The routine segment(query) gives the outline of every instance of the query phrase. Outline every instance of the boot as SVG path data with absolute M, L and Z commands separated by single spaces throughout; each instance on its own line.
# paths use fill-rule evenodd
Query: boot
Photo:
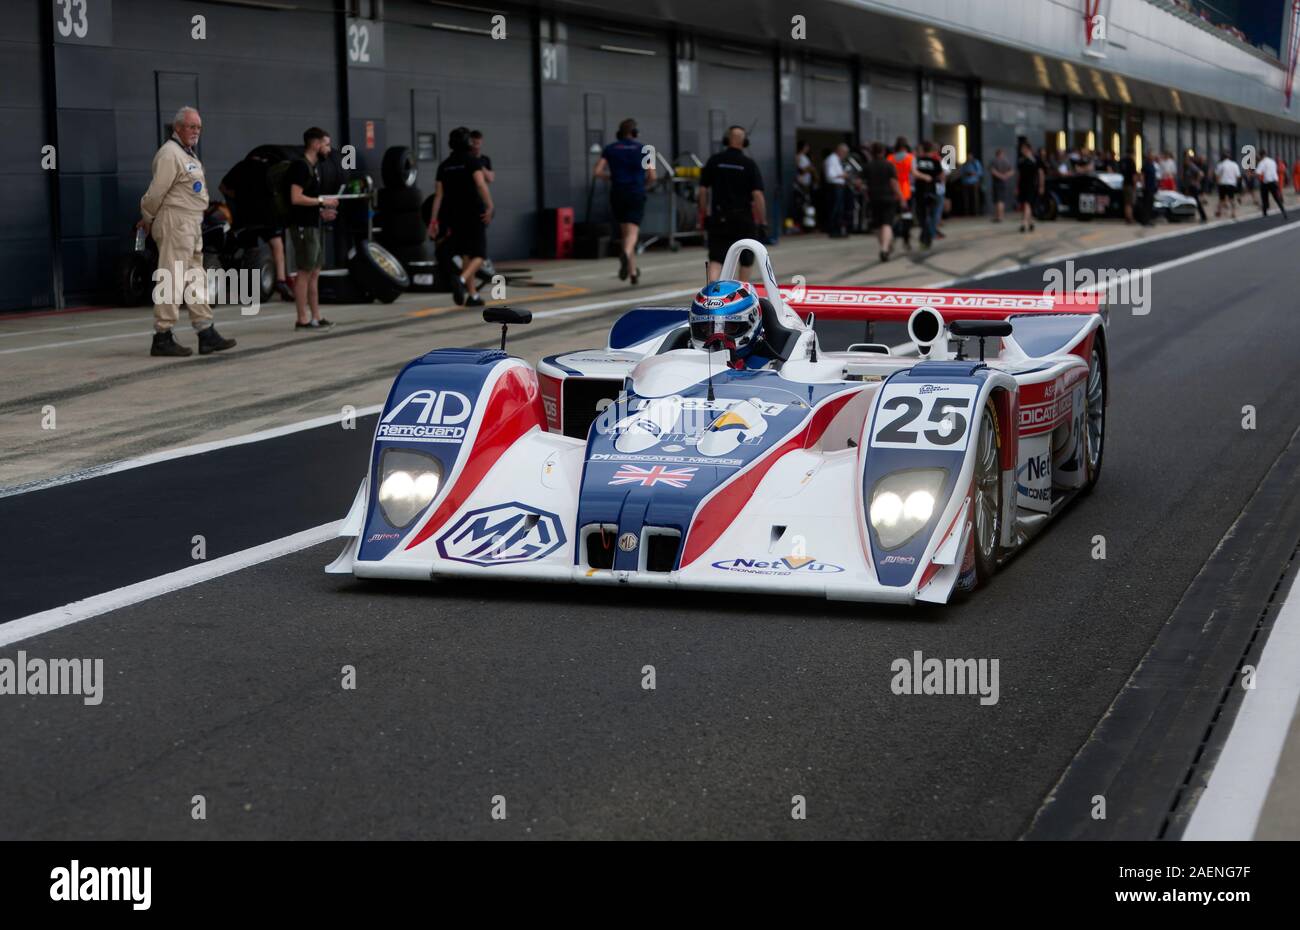
M 201 355 L 209 354 L 213 352 L 228 349 L 236 345 L 236 340 L 221 337 L 213 324 L 198 332 L 199 351 Z
M 174 339 L 172 332 L 168 331 L 154 333 L 150 355 L 157 357 L 187 357 L 192 355 L 192 350 L 177 343 Z

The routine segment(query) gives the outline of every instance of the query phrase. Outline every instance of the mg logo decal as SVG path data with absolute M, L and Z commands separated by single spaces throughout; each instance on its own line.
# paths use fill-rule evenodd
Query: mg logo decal
M 437 548 L 441 558 L 484 566 L 536 561 L 553 553 L 564 544 L 566 539 L 559 517 L 555 514 L 516 502 L 473 510 L 465 514 L 449 529 L 437 538 Z

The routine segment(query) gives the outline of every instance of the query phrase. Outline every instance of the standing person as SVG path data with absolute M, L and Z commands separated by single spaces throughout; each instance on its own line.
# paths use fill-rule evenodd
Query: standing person
M 1004 220 L 1005 207 L 1009 191 L 1009 183 L 1015 173 L 1011 164 L 1002 148 L 997 148 L 989 167 L 992 180 L 992 196 L 994 203 L 995 214 L 993 222 L 1000 223 Z
M 1225 205 L 1230 208 L 1231 218 L 1236 220 L 1236 199 L 1242 175 L 1240 168 L 1227 151 L 1223 151 L 1221 156 L 1221 160 L 1215 167 L 1214 175 L 1218 191 L 1218 200 L 1216 208 L 1216 218 L 1221 217 L 1225 209 Z
M 1138 167 L 1132 154 L 1126 154 L 1119 163 L 1119 172 L 1122 177 L 1122 184 L 1123 212 L 1125 223 L 1130 225 L 1135 222 L 1134 212 L 1136 198 Z
M 933 238 L 947 238 L 941 229 L 945 206 L 947 189 L 946 182 L 947 178 L 938 144 L 932 142 L 930 145 L 931 155 L 935 165 L 935 170 L 932 174 L 935 187 L 932 223 Z
M 192 327 L 197 331 L 200 355 L 233 347 L 237 342 L 220 336 L 213 325 L 212 312 L 206 301 L 206 274 L 202 260 L 201 222 L 209 201 L 203 169 L 195 151 L 202 128 L 201 116 L 194 107 L 182 107 L 174 117 L 171 136 L 156 153 L 152 161 L 151 181 L 140 201 L 141 218 L 136 226 L 151 234 L 158 246 L 160 279 L 154 278 L 159 285 L 170 283 L 163 301 L 154 303 L 155 319 L 150 356 L 187 357 L 193 350 L 176 343 L 172 331 L 179 318 L 179 303 L 186 302 Z M 187 282 L 191 283 L 190 291 L 196 290 L 201 278 L 203 297 L 192 301 L 184 300 Z
M 1019 147 L 1019 157 L 1017 165 L 1017 193 L 1018 207 L 1021 214 L 1020 233 L 1035 230 L 1034 213 L 1039 199 L 1045 191 L 1045 171 L 1043 165 L 1034 155 L 1033 148 L 1027 140 L 1022 140 Z
M 1189 151 L 1184 158 L 1182 181 L 1182 191 L 1195 200 L 1201 223 L 1206 223 L 1208 220 L 1202 198 L 1202 191 L 1204 180 L 1204 173 L 1199 167 Z
M 1300 195 L 1300 158 L 1296 158 L 1293 164 L 1293 188 L 1296 193 Z
M 471 153 L 481 164 L 485 181 L 489 186 L 495 183 L 495 174 L 490 157 L 483 153 L 483 133 L 477 129 L 470 132 Z M 476 274 L 477 278 L 481 284 L 489 283 L 495 271 L 490 257 L 485 256 L 483 261 Z
M 799 230 L 816 226 L 815 193 L 819 185 L 818 172 L 811 155 L 811 143 L 806 140 L 797 143 L 794 209 L 791 211 Z M 811 210 L 812 217 L 807 216 Z M 812 223 L 807 222 L 811 217 Z
M 744 149 L 749 143 L 744 127 L 733 125 L 726 132 L 726 148 L 710 157 L 702 170 L 699 186 L 698 219 L 700 227 L 707 230 L 708 252 L 708 280 L 718 280 L 722 264 L 731 245 L 742 238 L 766 238 L 762 230 L 767 212 L 761 175 L 756 163 L 745 155 Z M 748 282 L 754 259 L 752 252 L 747 251 L 740 258 L 739 279 Z
M 960 186 L 961 207 L 963 214 L 970 216 L 980 215 L 980 196 L 984 171 L 982 163 L 976 154 L 972 153 L 960 170 L 959 176 Z
M 450 155 L 438 166 L 429 230 L 429 237 L 438 240 L 447 227 L 447 251 L 462 258 L 461 268 L 450 272 L 454 300 L 459 305 L 480 307 L 485 304 L 478 294 L 477 272 L 486 257 L 486 230 L 494 214 L 494 205 L 481 164 L 471 151 L 470 131 L 464 126 L 453 129 L 449 135 Z
M 927 249 L 931 247 L 936 231 L 935 227 L 937 184 L 942 175 L 942 167 L 932 142 L 926 140 L 921 142 L 918 155 L 914 162 L 914 191 L 916 203 L 915 209 L 920 216 L 921 224 L 920 238 L 922 247 Z
M 1158 181 L 1158 166 L 1152 153 L 1146 152 L 1143 159 L 1142 172 L 1141 222 L 1143 226 L 1154 226 L 1154 204 Z
M 894 164 L 901 191 L 898 236 L 902 240 L 907 251 L 911 251 L 910 237 L 912 221 L 912 185 L 915 174 L 915 161 L 906 138 L 900 135 L 896 141 L 894 151 L 889 160 Z
M 331 328 L 333 324 L 320 316 L 319 297 L 319 277 L 324 261 L 322 221 L 333 220 L 338 203 L 337 198 L 321 196 L 319 165 L 332 152 L 330 136 L 320 127 L 312 127 L 304 132 L 304 156 L 290 165 L 284 178 L 289 190 L 290 216 L 289 236 L 293 246 L 296 271 L 294 292 L 297 314 L 295 330 L 319 331 Z
M 847 143 L 840 143 L 826 158 L 823 165 L 823 178 L 828 190 L 828 199 L 829 215 L 828 232 L 830 238 L 840 238 L 846 235 L 846 217 L 848 202 L 848 196 L 845 160 L 848 155 L 849 149 Z
M 871 160 L 866 164 L 865 175 L 872 224 L 878 227 L 881 262 L 888 261 L 892 251 L 893 237 L 893 225 L 898 208 L 902 200 L 902 193 L 895 166 L 886 156 L 885 145 L 876 141 L 870 148 Z
M 1160 163 L 1160 174 L 1159 185 L 1161 190 L 1176 190 L 1178 169 L 1172 152 L 1165 152 Z
M 636 264 L 636 252 L 646 199 L 646 189 L 655 182 L 655 169 L 652 162 L 649 167 L 643 167 L 643 145 L 637 140 L 638 129 L 634 120 L 628 117 L 619 124 L 615 141 L 606 146 L 594 169 L 595 177 L 609 181 L 611 212 L 620 229 L 619 280 L 629 280 L 633 286 L 639 282 L 639 271 Z
M 1277 162 L 1271 157 L 1267 151 L 1261 150 L 1261 157 L 1256 170 L 1259 179 L 1261 200 L 1264 217 L 1268 215 L 1270 197 L 1276 202 L 1285 222 L 1287 218 L 1287 212 L 1283 203 L 1279 187 L 1279 172 Z

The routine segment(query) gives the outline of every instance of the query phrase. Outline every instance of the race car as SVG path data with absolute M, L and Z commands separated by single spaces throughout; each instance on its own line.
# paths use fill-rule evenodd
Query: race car
M 941 602 L 981 584 L 1101 476 L 1107 392 L 1107 311 L 1099 295 L 779 285 L 764 246 L 742 239 L 728 253 L 721 275 L 688 306 L 632 309 L 613 323 L 606 346 L 546 357 L 535 367 L 504 352 L 506 325 L 528 321 L 527 312 L 490 307 L 484 318 L 502 324 L 502 350 L 438 348 L 408 364 L 397 377 L 377 424 L 369 467 L 338 533 L 349 541 L 327 571 L 365 578 L 510 580 L 781 593 L 886 603 Z M 858 343 L 843 351 L 823 351 L 813 326 L 815 319 L 906 324 L 908 343 Z M 743 251 L 754 253 L 755 285 L 736 280 Z

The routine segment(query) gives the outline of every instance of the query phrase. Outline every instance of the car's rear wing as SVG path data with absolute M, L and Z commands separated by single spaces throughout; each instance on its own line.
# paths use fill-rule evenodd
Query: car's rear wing
M 933 307 L 948 322 L 956 320 L 1003 320 L 1016 315 L 1039 313 L 1052 314 L 1096 314 L 1102 312 L 1102 294 L 1090 292 L 1052 294 L 1036 291 L 913 289 L 837 286 L 780 286 L 781 297 L 787 305 L 802 317 L 814 314 L 819 321 L 833 320 L 905 323 L 918 307 Z

